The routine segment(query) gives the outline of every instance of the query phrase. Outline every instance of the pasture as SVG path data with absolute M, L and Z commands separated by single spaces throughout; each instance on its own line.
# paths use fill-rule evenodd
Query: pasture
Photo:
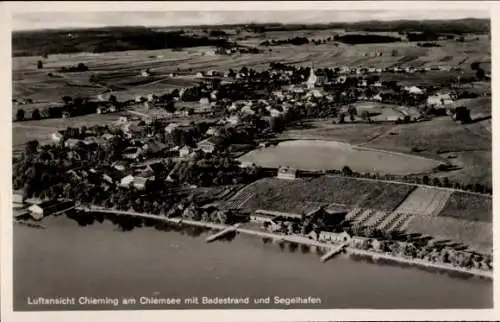
M 469 221 L 492 222 L 492 198 L 456 191 L 451 195 L 443 209 L 439 214 L 439 216 L 460 219 Z
M 437 155 L 441 153 L 451 152 L 474 151 L 482 150 L 485 151 L 491 150 L 491 134 L 484 130 L 484 135 L 480 136 L 470 131 L 467 126 L 455 123 L 448 117 L 441 117 L 425 122 L 396 125 L 390 132 L 376 138 L 370 142 L 369 146 L 377 148 L 404 151 L 410 152 L 412 148 L 418 148 L 427 155 Z
M 408 223 L 407 232 L 420 234 L 434 237 L 436 239 L 460 242 L 479 252 L 486 253 L 490 253 L 493 246 L 493 227 L 491 222 L 472 221 L 450 217 L 438 216 L 413 216 L 413 219 Z
M 263 149 L 258 149 L 250 152 L 241 157 L 239 161 L 246 162 L 251 162 L 264 167 L 269 167 L 290 166 L 298 169 L 314 171 L 320 170 L 341 169 L 346 166 L 357 172 L 367 172 L 372 173 L 405 175 L 423 173 L 430 171 L 442 162 L 417 156 L 378 150 L 369 149 L 361 147 L 333 141 L 311 140 L 294 140 L 282 142 L 277 145 Z

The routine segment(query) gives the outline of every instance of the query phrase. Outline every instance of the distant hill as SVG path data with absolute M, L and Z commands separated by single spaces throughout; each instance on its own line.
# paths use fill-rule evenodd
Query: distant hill
M 306 30 L 343 29 L 347 31 L 398 32 L 402 34 L 412 31 L 418 31 L 431 33 L 456 34 L 458 35 L 470 33 L 489 33 L 491 28 L 489 19 L 485 19 L 467 18 L 468 19 L 446 20 L 407 20 L 379 21 L 375 20 L 350 23 L 341 22 L 325 24 L 288 24 L 286 25 L 277 23 L 263 24 L 252 24 L 241 26 L 249 31 L 258 32 L 285 31 Z M 230 27 L 237 27 L 234 24 Z
M 213 37 L 190 35 L 186 35 L 181 31 L 159 31 L 144 27 L 112 27 L 106 28 L 70 30 L 56 30 L 22 31 L 12 33 L 12 48 L 13 56 L 42 56 L 48 54 L 85 52 L 98 53 L 116 51 L 141 50 L 153 50 L 171 48 L 182 48 L 202 46 L 216 46 L 227 47 L 231 45 L 226 39 Z

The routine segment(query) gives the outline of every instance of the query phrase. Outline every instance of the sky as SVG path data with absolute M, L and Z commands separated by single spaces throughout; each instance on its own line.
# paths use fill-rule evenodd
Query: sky
M 341 22 L 351 22 L 368 20 L 431 19 L 489 18 L 489 12 L 484 10 L 394 10 L 372 10 L 368 11 L 352 10 L 304 10 L 298 11 L 294 10 L 266 11 L 155 11 L 69 11 L 57 12 L 53 11 L 31 12 L 17 12 L 12 14 L 12 26 L 14 30 L 24 30 L 66 28 L 80 28 L 114 26 L 168 26 L 201 25 L 272 22 L 287 23 L 318 23 Z

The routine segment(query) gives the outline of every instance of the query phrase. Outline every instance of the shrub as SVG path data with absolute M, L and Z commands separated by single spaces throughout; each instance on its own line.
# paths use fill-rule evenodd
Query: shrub
M 17 121 L 23 121 L 25 118 L 25 111 L 23 109 L 19 109 L 16 114 L 16 117 Z
M 39 120 L 41 119 L 41 115 L 39 110 L 37 109 L 35 109 L 32 113 L 32 119 L 35 120 Z

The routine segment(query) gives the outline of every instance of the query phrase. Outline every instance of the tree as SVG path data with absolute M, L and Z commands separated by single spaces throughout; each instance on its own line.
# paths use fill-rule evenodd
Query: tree
M 43 69 L 43 62 L 40 60 L 38 60 L 37 65 L 37 69 Z
M 351 167 L 345 166 L 342 169 L 342 174 L 345 176 L 351 176 L 353 175 L 353 171 L 349 168 Z
M 39 110 L 37 109 L 35 109 L 32 113 L 32 119 L 35 120 L 39 120 L 41 119 L 41 115 Z
M 430 178 L 426 175 L 425 174 L 422 178 L 422 184 L 425 185 L 429 185 L 430 181 Z
M 114 105 L 117 103 L 117 97 L 114 95 L 110 95 L 109 100 L 110 103 Z
M 25 113 L 24 109 L 18 109 L 16 115 L 17 122 L 18 121 L 23 121 L 25 117 Z
M 73 101 L 72 97 L 68 96 L 64 96 L 63 95 L 62 100 L 65 104 L 68 104 L 72 102 Z
M 433 185 L 436 186 L 440 187 L 441 186 L 441 182 L 440 182 L 439 178 L 435 177 L 434 179 L 433 177 Z

